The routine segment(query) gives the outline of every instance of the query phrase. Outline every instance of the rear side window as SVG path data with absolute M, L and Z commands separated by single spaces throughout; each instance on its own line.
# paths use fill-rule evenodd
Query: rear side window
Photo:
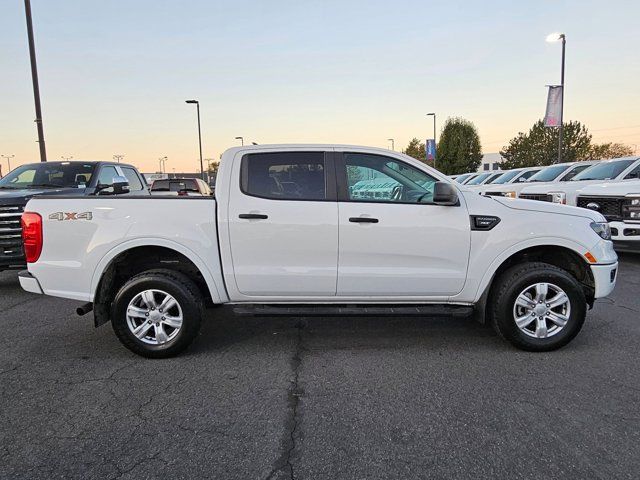
M 279 152 L 277 153 L 262 153 L 245 155 L 242 160 L 241 189 L 245 194 L 269 199 L 288 200 L 327 200 L 324 152 Z
M 636 179 L 640 178 L 640 165 L 638 165 L 628 174 L 625 177 L 625 179 Z
M 121 167 L 124 174 L 128 181 L 130 191 L 139 191 L 143 190 L 143 186 L 136 172 L 131 168 Z

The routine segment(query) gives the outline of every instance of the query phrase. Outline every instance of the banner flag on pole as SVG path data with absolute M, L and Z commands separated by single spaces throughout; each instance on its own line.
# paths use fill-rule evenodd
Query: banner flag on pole
M 548 86 L 548 96 L 544 124 L 545 127 L 560 127 L 562 102 L 562 86 Z
M 427 139 L 426 142 L 426 146 L 425 150 L 426 156 L 426 160 L 433 160 L 435 159 L 436 151 L 436 147 L 435 140 L 433 139 Z

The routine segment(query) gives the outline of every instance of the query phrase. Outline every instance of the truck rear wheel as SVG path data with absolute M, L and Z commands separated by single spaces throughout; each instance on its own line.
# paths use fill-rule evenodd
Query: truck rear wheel
M 112 326 L 121 343 L 130 350 L 139 355 L 151 358 L 166 358 L 179 354 L 190 345 L 198 333 L 201 321 L 203 306 L 202 298 L 196 285 L 184 274 L 170 270 L 158 269 L 144 272 L 133 277 L 123 285 L 115 297 L 112 313 Z
M 493 325 L 498 334 L 520 349 L 531 351 L 548 351 L 558 349 L 570 342 L 579 332 L 583 325 L 586 314 L 586 299 L 580 283 L 566 271 L 549 264 L 538 262 L 515 265 L 503 273 L 496 281 L 490 301 L 489 310 Z

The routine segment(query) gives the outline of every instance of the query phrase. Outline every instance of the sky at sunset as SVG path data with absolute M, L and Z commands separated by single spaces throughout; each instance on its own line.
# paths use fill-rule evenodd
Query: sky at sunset
M 198 156 L 196 110 L 183 102 L 192 97 L 201 102 L 204 157 L 217 158 L 227 148 L 238 144 L 236 135 L 261 144 L 297 142 L 345 143 L 387 147 L 393 137 L 398 151 L 413 137 L 431 137 L 432 121 L 424 115 L 434 110 L 440 124 L 449 116 L 462 116 L 476 123 L 485 152 L 496 152 L 519 132 L 527 129 L 545 113 L 546 85 L 559 82 L 561 44 L 545 43 L 546 34 L 559 30 L 567 35 L 565 119 L 585 122 L 596 140 L 640 145 L 640 2 L 632 1 L 388 1 L 109 0 L 32 0 L 46 144 L 49 160 L 72 156 L 76 159 L 111 159 L 113 154 L 125 154 L 125 160 L 148 172 L 158 170 L 158 157 L 168 156 L 167 171 L 196 171 Z M 12 166 L 39 160 L 23 0 L 1 0 L 0 5 L 0 154 L 15 154 Z

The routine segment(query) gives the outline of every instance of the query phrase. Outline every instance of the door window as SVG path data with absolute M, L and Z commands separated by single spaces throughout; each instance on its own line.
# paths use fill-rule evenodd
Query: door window
M 638 165 L 628 174 L 625 177 L 625 179 L 636 179 L 640 178 L 640 165 Z
M 270 199 L 285 200 L 327 200 L 324 152 L 280 152 L 278 153 L 265 153 L 245 155 L 242 160 L 241 187 L 243 193 L 253 196 Z
M 129 185 L 129 191 L 139 191 L 143 190 L 143 185 L 134 169 L 125 167 L 121 167 L 125 177 L 127 178 Z
M 393 158 L 377 155 L 353 153 L 345 153 L 344 157 L 347 180 L 346 184 L 348 200 L 353 201 L 401 203 L 432 203 L 434 185 L 437 180 L 421 170 Z

